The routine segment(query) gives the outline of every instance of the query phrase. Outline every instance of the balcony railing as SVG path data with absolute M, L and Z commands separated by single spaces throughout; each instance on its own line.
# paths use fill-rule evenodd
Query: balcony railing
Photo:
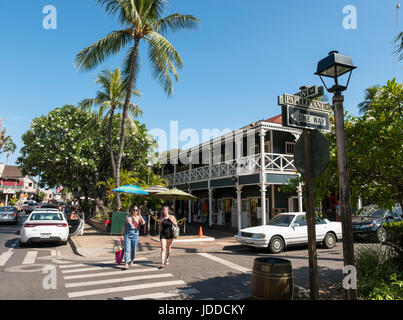
M 261 154 L 257 154 L 228 161 L 217 164 L 208 165 L 178 172 L 175 174 L 166 175 L 165 177 L 169 182 L 170 185 L 182 184 L 192 182 L 203 181 L 211 179 L 226 177 L 231 177 L 235 175 L 247 175 L 259 172 L 261 172 Z M 294 159 L 293 155 L 286 154 L 264 153 L 264 171 L 267 173 L 295 173 Z

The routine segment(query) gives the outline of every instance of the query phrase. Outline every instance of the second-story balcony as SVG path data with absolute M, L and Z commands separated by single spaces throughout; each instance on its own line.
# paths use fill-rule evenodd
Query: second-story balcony
M 261 154 L 250 155 L 248 156 L 223 162 L 185 170 L 164 176 L 169 182 L 170 185 L 174 185 L 207 180 L 212 179 L 253 174 L 261 172 L 270 173 L 295 174 L 296 170 L 294 163 L 294 155 L 288 154 L 264 153 L 264 170 L 262 170 L 262 165 Z

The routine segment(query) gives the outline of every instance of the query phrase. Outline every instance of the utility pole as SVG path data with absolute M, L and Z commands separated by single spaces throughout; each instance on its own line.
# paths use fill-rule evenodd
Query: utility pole
M 314 189 L 313 182 L 312 163 L 311 154 L 312 150 L 311 148 L 310 129 L 303 129 L 304 145 L 304 157 L 305 173 L 304 177 L 305 179 L 307 200 L 306 203 L 306 219 L 307 223 L 308 245 L 309 272 L 310 286 L 310 296 L 311 300 L 318 300 L 319 296 L 318 289 L 317 264 L 317 258 L 316 235 L 315 222 L 314 199 Z
M 348 165 L 346 151 L 344 120 L 344 112 L 343 108 L 344 96 L 339 92 L 335 92 L 333 99 L 333 103 L 335 119 L 335 126 L 337 150 L 337 158 L 339 177 L 339 190 L 340 206 L 342 217 L 343 247 L 344 266 L 354 266 L 354 251 L 351 214 L 352 215 L 348 175 Z M 346 289 L 346 296 L 347 300 L 357 300 L 357 289 Z

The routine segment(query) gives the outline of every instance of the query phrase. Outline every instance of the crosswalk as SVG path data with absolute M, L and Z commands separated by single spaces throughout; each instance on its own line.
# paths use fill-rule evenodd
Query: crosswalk
M 123 270 L 121 266 L 116 266 L 115 261 L 110 261 L 64 265 L 59 266 L 60 271 L 65 282 L 64 285 L 67 290 L 68 299 L 80 299 L 84 298 L 95 299 L 132 300 L 159 299 L 182 299 L 191 298 L 200 291 L 194 288 L 189 288 L 185 281 L 178 279 L 171 273 L 158 269 L 156 264 L 144 257 L 137 259 L 133 266 L 127 270 Z
M 14 249 L 18 246 L 18 242 L 14 242 L 16 243 L 11 243 L 10 247 L 5 251 L 0 254 L 0 267 L 4 267 L 12 262 L 9 262 L 15 258 L 12 264 L 31 265 L 40 262 L 41 264 L 45 260 L 50 260 L 55 259 L 60 257 L 60 252 L 54 249 L 30 250 L 26 252 L 19 252 Z M 38 253 L 41 252 L 41 254 Z

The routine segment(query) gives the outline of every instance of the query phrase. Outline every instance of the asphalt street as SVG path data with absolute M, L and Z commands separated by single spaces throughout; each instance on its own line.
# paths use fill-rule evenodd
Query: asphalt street
M 168 299 L 191 300 L 240 300 L 250 296 L 250 282 L 254 259 L 258 257 L 271 256 L 266 250 L 241 247 L 237 250 L 232 249 L 205 253 L 180 252 L 171 257 L 170 265 L 161 270 L 157 268 L 160 260 L 158 252 L 146 253 L 139 253 L 134 266 L 125 271 L 114 263 L 114 256 L 92 259 L 78 256 L 74 254 L 70 245 L 44 244 L 36 244 L 23 248 L 19 248 L 19 225 L 0 225 L 0 277 L 2 285 L 0 289 L 0 299 L 57 300 L 105 300 Z M 318 249 L 318 274 L 320 283 L 332 280 L 342 280 L 343 259 L 342 254 L 342 244 L 338 243 L 334 249 Z M 275 257 L 291 259 L 294 275 L 294 283 L 300 286 L 309 287 L 308 255 L 306 247 L 288 249 Z

